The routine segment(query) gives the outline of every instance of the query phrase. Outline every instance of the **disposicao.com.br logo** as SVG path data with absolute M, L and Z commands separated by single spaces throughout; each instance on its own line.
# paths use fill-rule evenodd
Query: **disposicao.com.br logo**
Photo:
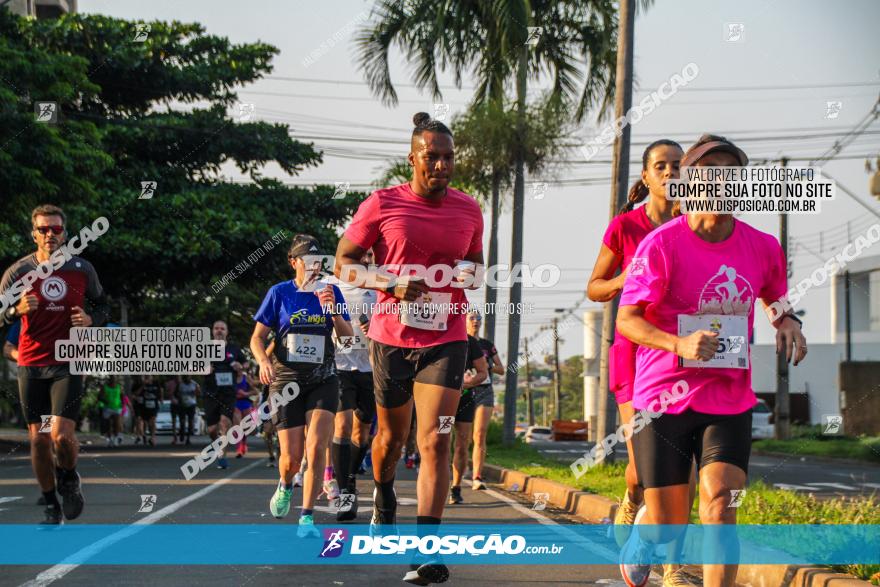
M 564 547 L 556 545 L 529 546 L 523 535 L 479 534 L 472 535 L 454 534 L 446 534 L 441 536 L 430 534 L 422 536 L 414 535 L 394 535 L 376 536 L 362 535 L 352 536 L 350 554 L 355 555 L 469 555 L 473 556 L 490 555 L 553 554 L 561 553 Z

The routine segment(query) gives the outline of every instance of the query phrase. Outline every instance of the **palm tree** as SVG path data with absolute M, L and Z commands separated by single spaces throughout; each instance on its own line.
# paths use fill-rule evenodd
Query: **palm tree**
M 374 21 L 357 34 L 359 63 L 373 92 L 388 105 L 397 105 L 397 94 L 391 81 L 389 52 L 394 44 L 401 49 L 414 69 L 413 80 L 418 88 L 430 90 L 435 99 L 443 100 L 437 74 L 441 71 L 452 72 L 455 85 L 460 88 L 464 75 L 472 73 L 477 83 L 474 103 L 502 102 L 511 74 L 516 73 L 516 147 L 514 151 L 514 172 L 513 225 L 511 267 L 522 261 L 524 186 L 528 78 L 535 80 L 547 75 L 552 79 L 551 93 L 575 104 L 575 121 L 581 121 L 589 109 L 598 106 L 604 112 L 613 96 L 616 56 L 616 12 L 613 0 L 440 0 L 380 0 L 373 11 Z M 508 370 L 506 385 L 504 435 L 505 444 L 513 442 L 517 377 L 516 370 Z M 508 331 L 508 362 L 518 355 L 520 322 L 518 314 L 511 314 Z M 515 283 L 511 291 L 510 302 L 516 304 L 522 299 L 521 284 Z M 541 27 L 536 42 L 528 27 Z

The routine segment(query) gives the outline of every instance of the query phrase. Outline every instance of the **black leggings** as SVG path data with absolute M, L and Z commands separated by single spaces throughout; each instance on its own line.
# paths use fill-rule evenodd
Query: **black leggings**
M 196 406 L 179 406 L 179 412 L 180 422 L 179 427 L 180 441 L 193 435 L 194 419 Z

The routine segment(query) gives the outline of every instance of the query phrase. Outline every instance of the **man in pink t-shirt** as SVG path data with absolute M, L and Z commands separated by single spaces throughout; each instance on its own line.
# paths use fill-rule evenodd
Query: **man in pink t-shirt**
M 418 482 L 418 525 L 439 525 L 449 487 L 450 433 L 460 398 L 468 350 L 464 287 L 479 288 L 475 274 L 481 273 L 483 220 L 479 206 L 471 196 L 447 186 L 454 168 L 454 142 L 449 128 L 422 112 L 415 116 L 409 160 L 414 169 L 412 182 L 376 191 L 363 202 L 339 243 L 336 258 L 336 276 L 352 285 L 380 291 L 368 334 L 379 425 L 372 446 L 373 473 L 375 485 L 371 532 L 385 532 L 396 523 L 396 499 L 393 487 L 396 465 L 409 432 L 414 402 L 417 415 L 417 440 L 422 459 Z M 437 559 L 415 566 L 403 580 L 418 584 L 439 583 L 448 579 L 448 569 Z M 382 271 L 351 271 L 370 247 Z
M 728 215 L 691 213 L 671 221 L 648 235 L 635 252 L 622 294 L 617 326 L 622 334 L 638 345 L 633 408 L 664 412 L 632 436 L 639 476 L 644 487 L 646 510 L 637 517 L 637 524 L 685 525 L 689 518 L 688 482 L 693 458 L 699 463 L 700 517 L 703 524 L 736 524 L 736 508 L 729 507 L 733 493 L 745 488 L 751 444 L 751 409 L 757 401 L 751 386 L 751 359 L 748 345 L 752 337 L 755 302 L 760 299 L 767 305 L 783 297 L 787 289 L 785 257 L 777 240 Z M 639 587 L 648 581 L 652 545 L 675 538 L 674 529 L 665 528 L 647 538 L 633 532 L 622 553 L 621 572 L 628 585 Z M 704 135 L 685 155 L 680 166 L 745 166 L 748 160 L 744 152 L 722 137 Z M 797 319 L 788 313 L 772 323 L 777 330 L 777 349 L 798 364 L 806 354 L 806 344 Z M 705 565 L 704 584 L 734 586 L 736 566 Z

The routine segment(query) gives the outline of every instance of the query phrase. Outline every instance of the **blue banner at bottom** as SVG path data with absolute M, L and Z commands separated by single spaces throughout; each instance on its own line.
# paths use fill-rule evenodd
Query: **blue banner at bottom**
M 585 565 L 605 565 L 623 562 L 701 564 L 880 564 L 880 525 L 826 525 L 652 526 L 456 524 L 433 526 L 398 525 L 383 536 L 372 536 L 368 525 L 328 525 L 301 527 L 293 524 L 261 525 L 205 525 L 136 524 L 130 525 L 70 525 L 55 527 L 24 525 L 0 525 L 0 565 L 90 564 L 97 565 L 222 565 L 403 564 L 417 557 L 441 558 L 446 564 Z M 670 545 L 681 544 L 679 552 Z

